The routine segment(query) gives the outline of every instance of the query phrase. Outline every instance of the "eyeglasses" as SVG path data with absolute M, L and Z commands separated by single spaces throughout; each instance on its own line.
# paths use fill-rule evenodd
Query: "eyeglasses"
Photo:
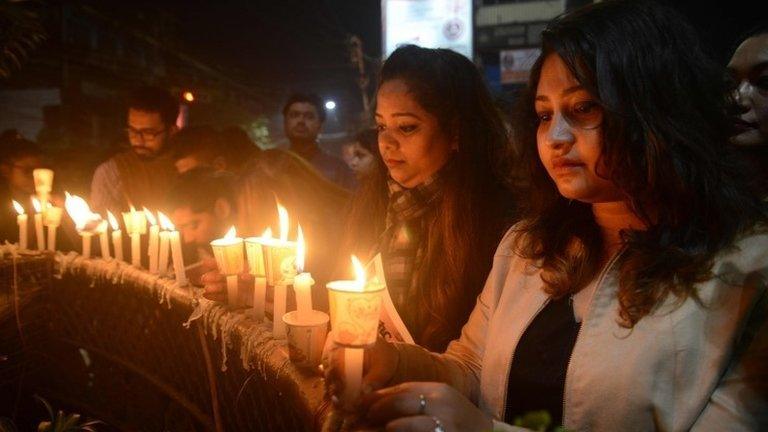
M 160 130 L 144 129 L 137 129 L 130 127 L 126 127 L 125 130 L 130 138 L 140 138 L 144 141 L 154 141 L 160 135 L 166 131 L 165 128 Z

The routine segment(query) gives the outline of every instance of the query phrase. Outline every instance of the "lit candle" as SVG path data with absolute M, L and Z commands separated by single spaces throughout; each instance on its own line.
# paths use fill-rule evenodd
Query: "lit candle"
M 123 261 L 122 235 L 119 224 L 117 220 L 113 214 L 109 211 L 107 211 L 108 219 L 113 231 L 112 232 L 112 240 L 114 251 L 115 259 L 118 261 Z
M 287 240 L 290 226 L 288 214 L 287 210 L 282 206 L 278 204 L 278 209 L 280 228 L 280 239 L 265 239 L 264 244 L 266 278 L 269 285 L 275 286 L 282 280 L 284 284 L 293 282 L 283 280 L 289 273 L 291 280 L 295 273 L 295 265 L 296 243 Z M 277 317 L 277 321 L 281 321 L 281 317 Z
M 171 221 L 165 218 L 168 225 L 168 234 L 176 280 L 179 286 L 187 286 L 187 279 L 185 274 L 184 265 L 180 235 Z
M 266 273 L 264 259 L 264 242 L 272 239 L 272 233 L 269 227 L 264 232 L 261 237 L 250 237 L 245 240 L 245 245 L 250 274 L 254 276 L 253 311 L 254 318 L 258 321 L 263 321 L 265 314 L 266 290 L 267 281 L 266 280 Z
M 363 349 L 374 344 L 376 340 L 382 301 L 381 295 L 385 286 L 377 281 L 366 281 L 365 271 L 357 258 L 353 256 L 352 260 L 356 275 L 356 280 L 331 281 L 327 284 L 330 305 L 331 319 L 335 342 L 345 347 L 345 359 L 344 372 L 345 380 L 344 403 L 350 408 L 360 395 L 363 367 Z
M 32 203 L 35 210 L 34 220 L 35 226 L 36 237 L 37 245 L 37 249 L 41 251 L 45 250 L 45 245 L 43 225 L 43 220 L 42 207 L 40 201 L 36 197 L 32 197 Z
M 101 254 L 102 258 L 106 260 L 111 258 L 109 246 L 109 241 L 108 224 L 106 220 L 102 220 L 96 229 L 99 234 L 100 240 L 100 244 Z
M 237 306 L 240 304 L 238 286 L 238 274 L 242 272 L 244 267 L 243 240 L 237 236 L 235 227 L 233 225 L 223 238 L 213 240 L 210 244 L 219 269 L 222 274 L 226 275 L 228 303 L 232 306 Z
M 303 272 L 305 259 L 306 247 L 304 240 L 303 233 L 299 225 L 298 232 L 296 259 L 296 269 L 299 273 L 294 279 L 293 285 L 296 298 L 298 321 L 303 323 L 311 320 L 312 314 L 312 287 L 315 282 L 309 272 Z
M 61 207 L 52 206 L 49 202 L 47 208 L 43 215 L 44 225 L 48 227 L 47 247 L 49 251 L 55 251 L 56 245 L 56 234 L 57 228 L 60 224 L 63 211 Z
M 33 170 L 33 177 L 35 186 L 35 190 L 41 202 L 41 208 L 47 210 L 47 204 L 52 188 L 54 173 L 52 170 L 43 168 L 38 168 Z
M 162 212 L 158 212 L 159 223 L 162 229 L 159 234 L 159 248 L 158 269 L 160 276 L 166 276 L 168 268 L 169 250 L 170 232 L 172 225 L 169 219 Z
M 134 267 L 141 268 L 141 255 L 140 251 L 141 237 L 142 234 L 146 234 L 147 226 L 147 222 L 145 214 L 143 212 L 139 212 L 131 205 L 130 212 L 124 212 L 123 216 L 126 228 L 131 238 L 131 262 Z
M 148 248 L 149 270 L 151 274 L 158 274 L 159 237 L 159 231 L 160 227 L 158 226 L 157 221 L 153 214 L 145 207 L 143 208 L 146 218 L 150 222 Z
M 27 225 L 28 217 L 24 209 L 17 201 L 13 200 L 13 206 L 18 214 L 17 217 L 17 223 L 19 227 L 19 248 L 22 250 L 26 250 L 28 246 L 27 241 Z
M 66 197 L 65 204 L 67 211 L 74 222 L 78 232 L 82 237 L 82 255 L 86 258 L 90 258 L 91 248 L 91 239 L 93 235 L 92 229 L 100 223 L 100 216 L 92 212 L 86 201 L 77 195 L 71 195 L 67 192 L 65 192 Z

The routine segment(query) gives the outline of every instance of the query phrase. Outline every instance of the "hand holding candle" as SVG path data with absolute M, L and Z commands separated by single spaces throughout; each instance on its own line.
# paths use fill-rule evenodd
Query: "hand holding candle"
M 226 275 L 228 303 L 232 306 L 237 306 L 241 303 L 239 302 L 238 281 L 238 274 L 243 271 L 244 267 L 243 242 L 242 238 L 237 237 L 235 228 L 233 225 L 223 238 L 214 240 L 210 243 L 219 268 L 222 274 Z
M 13 200 L 13 206 L 17 213 L 17 223 L 19 227 L 19 246 L 20 250 L 25 250 L 28 248 L 27 239 L 27 223 L 28 217 L 26 214 L 24 209 L 17 201 Z
M 359 397 L 362 380 L 364 348 L 372 345 L 376 342 L 384 285 L 376 281 L 367 281 L 363 267 L 357 258 L 353 256 L 352 260 L 356 275 L 356 280 L 331 281 L 327 285 L 329 296 L 332 328 L 335 342 L 345 347 L 344 358 L 345 391 L 343 399 L 349 408 Z

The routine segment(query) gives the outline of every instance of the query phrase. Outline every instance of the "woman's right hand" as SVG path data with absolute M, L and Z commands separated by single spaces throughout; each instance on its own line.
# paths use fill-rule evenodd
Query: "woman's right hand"
M 399 364 L 399 353 L 394 345 L 379 338 L 373 346 L 365 349 L 361 395 L 365 395 L 390 385 Z M 332 332 L 328 336 L 323 356 L 323 371 L 325 378 L 326 395 L 334 405 L 352 411 L 358 404 L 360 400 L 343 400 L 344 394 L 344 346 L 334 343 Z

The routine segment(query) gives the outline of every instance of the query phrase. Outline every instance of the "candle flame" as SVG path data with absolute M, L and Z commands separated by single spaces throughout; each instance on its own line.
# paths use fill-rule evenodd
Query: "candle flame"
M 20 215 L 26 214 L 24 209 L 17 201 L 13 200 L 12 199 L 13 206 L 16 212 Z
M 165 230 L 171 231 L 175 230 L 175 226 L 174 225 L 166 215 L 161 212 L 158 212 L 158 216 L 161 228 Z
M 32 203 L 36 213 L 40 213 L 41 211 L 41 207 L 42 207 L 40 202 L 36 197 L 32 197 Z
M 273 237 L 271 228 L 269 227 L 267 228 L 266 228 L 261 237 L 266 239 L 270 239 Z
M 288 212 L 280 203 L 277 204 L 278 210 L 280 229 L 280 241 L 287 241 L 289 229 L 290 228 Z
M 97 227 L 96 228 L 96 232 L 101 233 L 106 233 L 108 230 L 108 224 L 106 220 L 101 220 L 101 221 Z
M 300 225 L 298 225 L 298 232 L 296 254 L 296 268 L 299 273 L 303 272 L 304 268 L 305 262 L 306 247 L 303 234 L 302 229 Z
M 366 276 L 365 271 L 363 266 L 359 260 L 354 254 L 351 258 L 356 277 L 355 279 L 357 283 L 355 284 L 359 291 L 363 292 L 366 282 Z
M 157 225 L 157 221 L 155 217 L 151 211 L 150 211 L 145 207 L 143 207 L 143 211 L 147 219 L 150 223 L 153 226 Z
M 88 222 L 100 219 L 99 215 L 93 213 L 85 200 L 79 196 L 66 193 L 65 207 L 68 213 L 75 223 L 76 227 L 78 231 L 83 230 Z
M 226 234 L 225 233 L 224 239 L 230 240 L 234 240 L 237 236 L 235 227 L 233 226 L 231 226 L 231 227 Z
M 120 229 L 119 223 L 118 222 L 114 215 L 108 210 L 107 213 L 108 219 L 111 226 L 114 231 L 116 231 Z

